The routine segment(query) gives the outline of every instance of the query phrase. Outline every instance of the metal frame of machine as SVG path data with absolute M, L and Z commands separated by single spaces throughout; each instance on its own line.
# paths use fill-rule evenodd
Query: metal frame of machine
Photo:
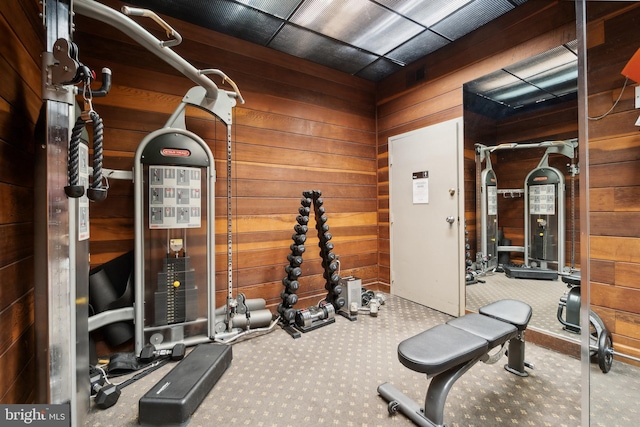
M 563 155 L 571 159 L 575 159 L 575 151 L 578 143 L 576 138 L 564 141 L 546 141 L 534 143 L 506 143 L 495 146 L 475 145 L 477 171 L 481 170 L 478 190 L 480 195 L 480 226 L 478 232 L 478 245 L 481 249 L 481 255 L 485 256 L 490 253 L 491 245 L 494 239 L 497 243 L 497 223 L 495 228 L 496 235 L 489 233 L 491 217 L 489 214 L 488 185 L 492 171 L 497 187 L 497 180 L 491 164 L 490 156 L 494 151 L 539 148 L 546 148 L 545 152 L 537 166 L 525 178 L 524 189 L 501 190 L 497 189 L 495 193 L 525 195 L 525 210 L 524 214 L 525 232 L 525 239 L 524 246 L 504 246 L 496 245 L 497 253 L 504 251 L 514 251 L 523 252 L 526 266 L 528 267 L 531 261 L 537 261 L 531 255 L 532 240 L 530 236 L 532 231 L 530 209 L 529 192 L 536 182 L 527 183 L 531 180 L 537 179 L 537 175 L 553 175 L 557 177 L 553 184 L 557 189 L 553 195 L 556 208 L 554 215 L 557 219 L 557 243 L 556 247 L 557 255 L 552 261 L 540 260 L 540 267 L 546 268 L 548 263 L 557 264 L 557 272 L 562 273 L 565 266 L 565 241 L 564 236 L 565 230 L 564 217 L 565 213 L 564 188 L 564 177 L 560 171 L 548 165 L 548 158 L 550 154 L 555 153 Z M 476 265 L 476 268 L 483 267 L 487 269 L 496 268 L 492 263 L 488 262 L 481 266 Z M 572 167 L 570 174 L 577 173 L 577 168 Z M 483 161 L 487 164 L 481 171 Z M 497 222 L 497 210 L 495 220 Z
M 53 0 L 43 3 L 43 24 L 47 30 L 46 50 L 43 54 L 43 121 L 47 121 L 43 134 L 42 151 L 38 153 L 38 198 L 44 200 L 36 214 L 39 226 L 36 232 L 36 259 L 43 259 L 42 265 L 36 265 L 36 282 L 41 283 L 36 296 L 38 324 L 47 325 L 35 332 L 38 345 L 47 348 L 38 364 L 42 380 L 38 387 L 39 400 L 57 404 L 70 404 L 71 425 L 81 425 L 88 408 L 90 388 L 88 374 L 88 332 L 112 322 L 135 319 L 137 328 L 142 327 L 140 307 L 125 308 L 104 312 L 88 320 L 87 298 L 88 280 L 88 242 L 68 237 L 77 235 L 76 201 L 67 201 L 63 188 L 67 182 L 67 159 L 72 107 L 77 93 L 64 74 L 76 69 L 79 64 L 73 62 L 71 67 L 56 57 L 54 43 L 61 40 L 71 43 L 74 13 L 84 15 L 113 27 L 125 34 L 198 85 L 190 90 L 165 127 L 157 132 L 177 132 L 202 141 L 187 130 L 184 121 L 185 105 L 195 106 L 213 115 L 227 125 L 227 219 L 228 295 L 226 305 L 214 311 L 214 291 L 210 292 L 208 315 L 210 324 L 203 340 L 230 341 L 247 333 L 271 329 L 276 321 L 267 328 L 248 329 L 257 325 L 254 316 L 249 324 L 247 310 L 264 308 L 264 300 L 245 301 L 244 296 L 232 297 L 232 283 L 231 134 L 232 110 L 236 102 L 245 103 L 234 82 L 219 69 L 198 69 L 172 50 L 183 38 L 156 14 L 148 10 L 124 7 L 122 13 L 93 0 Z M 169 40 L 160 40 L 128 16 L 149 17 L 164 30 Z M 132 179 L 131 172 L 105 170 L 105 177 L 113 179 Z M 207 249 L 213 263 L 213 221 L 209 221 Z M 219 89 L 209 75 L 216 75 L 232 87 L 232 91 Z M 211 280 L 207 284 L 208 289 L 214 290 L 214 266 L 212 262 L 209 266 Z M 136 352 L 141 350 L 144 341 L 136 336 Z M 212 195 L 209 213 L 214 215 Z M 215 171 L 211 170 L 211 179 L 215 180 Z M 143 262 L 138 252 L 136 262 Z

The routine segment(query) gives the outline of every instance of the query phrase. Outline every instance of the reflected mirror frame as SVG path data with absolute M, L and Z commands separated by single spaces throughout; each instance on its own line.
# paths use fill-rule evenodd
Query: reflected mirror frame
M 589 173 L 588 122 L 587 62 L 586 33 L 587 29 L 586 12 L 586 0 L 576 0 L 576 33 L 578 41 L 578 121 L 579 157 L 582 164 L 587 166 L 582 168 L 581 175 L 581 184 L 579 189 L 580 205 L 580 212 L 589 212 Z M 590 282 L 589 247 L 590 224 L 589 215 L 583 215 L 580 225 L 580 236 L 581 286 L 583 290 L 581 294 L 580 321 L 582 325 L 589 325 Z M 588 427 L 590 423 L 590 359 L 589 355 L 590 333 L 589 328 L 581 328 L 581 423 L 583 427 Z

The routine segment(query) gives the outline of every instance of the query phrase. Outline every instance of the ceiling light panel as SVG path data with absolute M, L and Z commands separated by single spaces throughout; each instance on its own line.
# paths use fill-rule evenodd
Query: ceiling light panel
M 232 1 L 224 0 L 215 1 L 203 0 L 166 0 L 162 1 L 142 0 L 128 0 L 133 4 L 143 7 L 151 8 L 155 12 L 160 13 L 210 29 L 265 46 L 282 24 L 281 20 Z
M 364 52 L 353 47 L 305 30 L 292 25 L 285 25 L 268 46 L 281 51 L 299 57 L 303 58 L 334 68 L 339 69 L 350 74 L 354 74 L 376 60 L 377 56 Z
M 487 92 L 482 94 L 484 96 L 495 101 L 500 102 L 515 108 L 548 99 L 554 96 L 534 86 L 522 81 L 517 81 L 510 85 L 502 87 L 496 90 Z
M 570 50 L 577 56 L 578 52 L 578 45 L 577 40 L 574 40 L 564 45 L 566 48 Z
M 524 60 L 513 66 L 505 67 L 505 70 L 525 80 L 553 69 L 566 66 L 577 68 L 577 56 L 570 50 L 562 46 L 560 46 L 543 53 Z
M 527 79 L 527 82 L 555 95 L 560 96 L 577 91 L 577 76 L 578 78 L 577 66 L 573 64 L 566 64 L 566 65 L 548 70 Z
M 426 29 L 424 32 L 418 35 L 387 54 L 386 57 L 402 64 L 409 64 L 417 60 L 447 44 L 450 43 L 447 39 Z
M 474 0 L 375 0 L 379 3 L 403 15 L 412 17 L 410 18 L 426 27 L 430 27 L 462 7 Z
M 465 35 L 515 8 L 508 0 L 475 0 L 461 8 L 443 20 L 437 23 L 431 27 L 432 30 L 451 40 L 455 40 Z
M 374 81 L 378 81 L 402 68 L 399 64 L 395 63 L 384 58 L 380 58 L 357 73 L 356 74 L 357 76 Z
M 294 14 L 290 21 L 298 25 L 379 55 L 383 55 L 424 30 L 423 27 L 403 17 L 368 0 L 306 0 Z
M 490 92 L 505 87 L 519 83 L 521 80 L 511 74 L 506 72 L 503 70 L 498 70 L 466 84 L 469 91 L 480 94 L 485 95 Z
M 238 2 L 254 8 L 274 16 L 284 19 L 288 19 L 298 6 L 303 0 L 276 0 L 278 1 L 270 0 L 235 0 Z

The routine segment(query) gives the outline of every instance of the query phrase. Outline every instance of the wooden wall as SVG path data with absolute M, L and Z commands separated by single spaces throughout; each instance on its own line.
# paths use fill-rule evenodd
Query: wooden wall
M 0 87 L 0 206 L 0 298 L 0 404 L 32 402 L 35 396 L 33 388 L 35 381 L 35 360 L 33 252 L 34 219 L 33 188 L 34 129 L 40 109 L 40 55 L 43 46 L 44 34 L 41 22 L 38 17 L 38 7 L 35 1 L 7 0 L 0 2 L 0 26 L 4 41 L 0 45 L 0 73 L 2 80 Z
M 589 186 L 591 306 L 603 319 L 608 329 L 612 331 L 615 350 L 640 358 L 640 229 L 640 134 L 635 124 L 640 111 L 634 108 L 634 87 L 638 82 L 629 81 L 629 85 L 622 94 L 620 101 L 611 114 L 600 120 L 588 121 L 590 178 Z M 640 45 L 640 38 L 635 31 L 640 23 L 640 3 L 614 2 L 608 3 L 588 2 L 587 12 L 589 16 L 587 65 L 588 71 L 589 116 L 596 117 L 608 111 L 620 94 L 625 81 L 621 71 Z
M 418 61 L 380 83 L 378 89 L 378 154 L 380 262 L 379 280 L 386 285 L 390 284 L 389 227 L 388 137 L 454 118 L 463 116 L 463 84 L 499 69 L 576 39 L 574 3 L 570 2 L 547 0 L 526 3 L 498 19 L 485 28 L 480 29 Z M 494 138 L 499 141 L 515 138 L 517 126 L 513 123 L 504 123 L 500 128 L 496 122 L 496 129 L 492 131 L 476 129 L 465 133 L 464 173 L 465 187 L 465 217 L 470 236 L 475 236 L 475 173 L 474 143 L 485 138 Z M 416 74 L 416 70 L 424 70 L 425 79 L 410 86 L 407 82 L 416 80 L 409 77 Z M 475 240 L 470 243 L 475 247 Z
M 340 256 L 342 275 L 360 276 L 365 284 L 377 283 L 378 250 L 376 189 L 375 84 L 271 50 L 166 17 L 185 40 L 174 49 L 198 68 L 219 68 L 237 83 L 247 103 L 235 107 L 233 133 L 233 181 L 234 295 L 240 291 L 250 298 L 265 298 L 271 307 L 279 302 L 287 257 L 303 190 L 322 190 L 335 253 Z M 107 65 L 113 72 L 113 87 L 108 97 L 94 100 L 94 106 L 105 122 L 104 149 L 106 168 L 131 170 L 136 146 L 146 134 L 162 126 L 193 83 L 114 29 L 77 15 L 75 40 L 78 44 L 82 61 L 97 70 Z M 91 205 L 91 266 L 99 265 L 133 248 L 133 186 L 129 183 L 113 181 L 107 202 Z M 216 159 L 216 283 L 217 305 L 224 304 L 227 286 L 226 189 L 226 128 L 198 111 L 189 112 L 188 127 L 208 142 Z M 314 299 L 300 302 L 295 307 L 303 308 L 315 303 L 318 296 L 326 293 L 316 236 L 309 232 L 299 297 Z M 157 29 L 153 21 L 141 19 L 139 23 L 150 29 Z M 108 5 L 120 9 L 121 1 L 106 1 Z
M 277 303 L 302 190 L 322 189 L 336 252 L 341 256 L 343 273 L 362 277 L 365 284 L 389 286 L 389 249 L 387 139 L 392 136 L 462 115 L 462 84 L 490 72 L 576 38 L 573 2 L 542 0 L 527 3 L 509 14 L 410 66 L 378 85 L 169 18 L 186 40 L 175 49 L 200 68 L 220 68 L 237 82 L 248 103 L 236 108 L 234 119 L 234 286 L 249 297 L 265 297 L 272 306 Z M 37 1 L 7 0 L 0 2 L 0 21 L 5 39 L 0 48 L 0 60 L 3 82 L 0 86 L 0 194 L 3 207 L 0 214 L 0 269 L 3 277 L 0 292 L 0 403 L 32 403 L 35 393 L 33 287 L 33 132 L 40 106 L 40 56 L 45 40 Z M 635 226 L 640 210 L 640 144 L 631 92 L 628 88 L 611 116 L 590 124 L 590 194 L 592 302 L 613 332 L 617 350 L 637 355 L 640 341 L 637 275 L 640 271 L 640 235 Z M 134 148 L 147 133 L 161 127 L 192 83 L 114 29 L 78 15 L 75 40 L 79 44 L 81 61 L 97 70 L 106 65 L 112 69 L 114 85 L 111 94 L 93 104 L 105 121 L 105 168 L 132 169 Z M 594 22 L 590 28 L 590 110 L 598 114 L 607 110 L 620 91 L 623 80 L 619 73 L 639 44 L 633 33 L 640 15 L 638 5 L 626 3 L 622 11 L 590 1 Z M 95 267 L 133 248 L 133 189 L 129 183 L 112 181 L 107 203 L 92 205 L 91 262 Z M 188 125 L 209 143 L 215 154 L 218 173 L 216 219 L 223 225 L 216 228 L 217 302 L 221 304 L 226 293 L 225 164 L 226 149 L 223 128 L 201 113 L 191 112 Z M 305 260 L 302 297 L 316 297 L 324 292 L 318 256 L 310 249 Z M 475 222 L 475 195 L 469 191 L 475 181 L 473 146 L 465 145 L 466 217 L 471 225 Z M 415 81 L 416 71 L 424 67 L 425 80 Z M 111 0 L 106 3 L 117 8 L 123 3 Z M 146 27 L 155 28 L 153 23 L 141 21 Z

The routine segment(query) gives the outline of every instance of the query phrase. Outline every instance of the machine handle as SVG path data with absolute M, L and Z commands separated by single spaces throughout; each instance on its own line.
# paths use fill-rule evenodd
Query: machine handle
M 179 45 L 182 41 L 181 35 L 175 30 L 165 21 L 161 18 L 154 12 L 148 9 L 134 8 L 127 6 L 122 6 L 122 13 L 128 16 L 138 16 L 151 18 L 154 21 L 161 27 L 165 30 L 166 34 L 169 38 L 173 37 L 173 40 L 161 41 L 161 47 L 171 47 Z

